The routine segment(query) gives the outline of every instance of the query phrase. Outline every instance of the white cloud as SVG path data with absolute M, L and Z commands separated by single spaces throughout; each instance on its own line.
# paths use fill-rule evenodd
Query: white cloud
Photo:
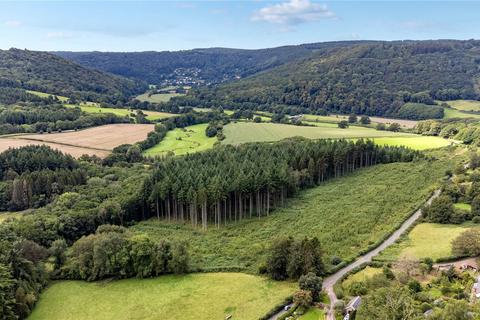
M 283 25 L 296 25 L 307 22 L 320 20 L 321 19 L 335 18 L 335 14 L 329 10 L 327 6 L 323 4 L 314 3 L 309 0 L 290 0 L 287 2 L 280 3 L 265 7 L 255 12 L 252 17 L 252 21 L 261 21 Z
M 10 21 L 6 21 L 4 24 L 9 27 L 14 27 L 12 28 L 21 27 L 23 24 L 23 22 L 16 20 L 8 20 Z
M 46 35 L 47 38 L 50 39 L 64 39 L 71 38 L 72 36 L 71 34 L 59 31 L 55 31 L 57 32 L 48 32 Z

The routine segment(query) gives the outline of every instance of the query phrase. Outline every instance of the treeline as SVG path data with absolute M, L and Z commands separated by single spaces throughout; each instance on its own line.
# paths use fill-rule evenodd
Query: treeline
M 13 211 L 22 210 L 33 207 L 37 208 L 45 205 L 52 200 L 55 196 L 59 195 L 77 185 L 84 184 L 87 179 L 85 170 L 81 169 L 76 161 L 70 156 L 44 146 L 27 146 L 16 149 L 10 149 L 0 154 L 0 209 L 3 211 Z
M 325 274 L 325 268 L 322 259 L 323 253 L 318 238 L 309 239 L 305 238 L 301 240 L 294 240 L 292 237 L 276 239 L 272 244 L 269 249 L 266 266 L 262 266 L 260 272 L 266 272 L 273 280 L 297 279 L 309 273 L 313 273 L 318 276 Z
M 36 51 L 11 49 L 9 50 L 0 50 L 0 87 L 13 88 L 19 88 L 43 92 L 70 97 L 80 101 L 91 101 L 115 103 L 128 101 L 130 97 L 146 91 L 147 87 L 145 83 L 130 80 L 86 68 L 49 53 Z
M 480 41 L 440 41 L 414 41 L 366 43 L 344 48 L 341 52 L 336 50 L 321 51 L 307 58 L 291 62 L 262 73 L 237 81 L 210 88 L 205 88 L 189 91 L 192 97 L 176 98 L 172 103 L 184 100 L 194 107 L 199 102 L 209 106 L 222 106 L 229 109 L 246 109 L 288 113 L 298 107 L 302 109 L 302 113 L 315 113 L 319 108 L 332 113 L 349 114 L 364 114 L 372 116 L 384 116 L 423 119 L 427 115 L 422 112 L 411 115 L 410 111 L 420 111 L 420 108 L 410 108 L 408 114 L 401 110 L 405 103 L 420 103 L 432 105 L 434 100 L 470 99 L 480 100 L 480 96 L 474 86 L 475 80 L 479 75 L 480 54 L 479 54 Z M 440 117 L 440 110 L 433 108 L 432 115 Z
M 96 126 L 115 123 L 130 123 L 129 117 L 121 117 L 111 113 L 92 113 L 90 114 L 82 112 L 79 108 L 68 108 L 58 104 L 47 105 L 26 103 L 21 105 L 12 105 L 0 107 L 0 134 L 23 133 L 40 133 L 69 130 L 74 130 Z
M 396 147 L 379 147 L 371 141 L 332 141 L 326 140 L 314 141 L 303 139 L 292 139 L 272 144 L 258 143 L 235 146 L 224 146 L 205 152 L 188 155 L 184 157 L 168 158 L 157 163 L 155 172 L 145 183 L 143 193 L 150 209 L 148 215 L 163 219 L 178 221 L 189 221 L 195 226 L 200 224 L 204 230 L 209 222 L 218 227 L 222 224 L 256 216 L 268 215 L 272 209 L 283 205 L 286 198 L 298 190 L 319 184 L 330 178 L 338 177 L 358 169 L 376 164 L 400 161 L 411 161 L 421 153 L 408 149 Z
M 448 139 L 452 139 L 461 141 L 466 144 L 471 144 L 476 146 L 480 145 L 480 123 L 475 119 L 450 119 L 439 121 L 432 120 L 422 121 L 417 124 L 414 132 L 425 135 L 438 136 Z
M 57 261 L 66 261 L 65 265 L 59 271 L 59 277 L 63 279 L 79 279 L 93 281 L 108 278 L 122 278 L 135 277 L 142 278 L 171 273 L 181 274 L 189 271 L 189 256 L 186 243 L 182 242 L 174 243 L 164 240 L 156 242 L 144 235 L 131 235 L 126 228 L 118 226 L 102 225 L 97 229 L 96 233 L 81 238 L 73 244 L 70 251 L 66 257 L 59 256 Z

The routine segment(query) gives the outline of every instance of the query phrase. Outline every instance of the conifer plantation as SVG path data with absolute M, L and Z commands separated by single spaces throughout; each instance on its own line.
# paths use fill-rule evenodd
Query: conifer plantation
M 317 185 L 328 179 L 339 177 L 359 169 L 377 164 L 404 161 L 411 161 L 421 153 L 401 147 L 379 147 L 371 141 L 360 140 L 356 142 L 341 140 L 334 141 L 326 140 L 314 141 L 296 138 L 272 144 L 258 143 L 235 146 L 224 146 L 207 152 L 188 155 L 184 157 L 168 158 L 157 163 L 157 168 L 150 178 L 144 184 L 143 193 L 149 215 L 170 221 L 190 221 L 192 225 L 207 229 L 208 223 L 218 227 L 229 222 L 267 215 L 275 208 L 283 205 L 285 199 L 299 190 Z

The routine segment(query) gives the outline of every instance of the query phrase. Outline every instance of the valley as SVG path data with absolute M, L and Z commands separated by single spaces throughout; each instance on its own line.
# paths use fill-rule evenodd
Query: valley
M 281 320 L 326 320 L 419 319 L 429 315 L 435 320 L 473 319 L 480 316 L 478 269 L 480 250 L 480 62 L 480 40 L 460 40 L 352 41 L 299 44 L 260 49 L 208 48 L 160 51 L 127 51 L 42 51 L 16 49 L 0 50 L 0 320 L 174 319 Z M 336 15 L 318 2 L 292 0 L 258 8 L 247 20 L 253 24 L 273 24 L 292 35 L 322 14 L 327 25 Z M 112 26 L 102 32 L 105 39 L 116 33 L 119 47 L 131 39 L 158 38 L 156 28 L 132 28 L 129 21 L 123 21 L 130 34 L 126 37 Z M 216 2 L 206 11 L 201 2 L 190 7 L 183 3 L 187 25 L 207 11 L 217 16 L 201 21 L 221 20 Z M 53 47 L 74 40 L 81 31 L 72 29 L 71 33 L 43 35 Z M 32 26 L 9 22 L 11 30 L 31 30 Z M 317 14 L 289 19 L 298 11 L 314 10 Z M 153 11 L 159 16 L 175 7 L 163 2 L 161 10 Z M 168 36 L 155 44 L 177 46 Z M 175 33 L 179 26 L 174 22 L 168 32 Z M 88 33 L 93 37 L 99 31 L 92 27 Z M 244 5 L 255 7 L 266 5 L 252 2 Z M 100 42 L 109 50 L 112 44 Z

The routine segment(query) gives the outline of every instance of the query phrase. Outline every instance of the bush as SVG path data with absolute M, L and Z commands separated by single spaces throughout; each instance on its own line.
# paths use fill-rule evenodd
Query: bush
M 349 127 L 349 123 L 347 121 L 343 120 L 338 123 L 338 128 L 345 129 Z

